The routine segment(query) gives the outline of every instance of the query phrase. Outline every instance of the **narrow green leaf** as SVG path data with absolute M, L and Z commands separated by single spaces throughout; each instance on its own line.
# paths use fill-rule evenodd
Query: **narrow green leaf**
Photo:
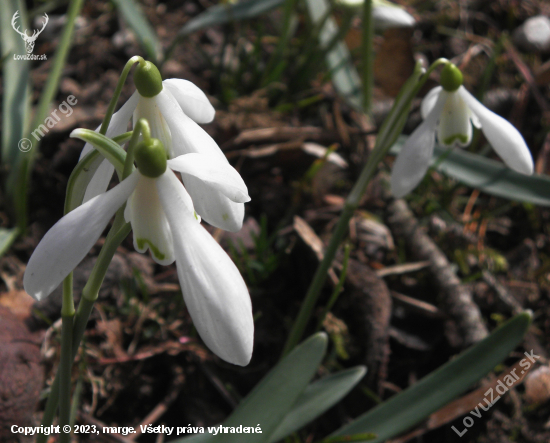
M 325 59 L 332 76 L 332 81 L 336 90 L 348 103 L 351 106 L 358 110 L 362 110 L 362 89 L 360 77 L 352 61 L 351 55 L 346 45 L 343 41 L 339 41 L 334 46 L 326 55 Z M 313 23 L 317 23 L 325 18 L 330 9 L 330 4 L 325 0 L 306 0 L 309 13 Z M 336 35 L 339 33 L 337 24 L 332 17 L 328 17 L 320 31 L 319 35 L 319 39 L 321 47 L 325 47 L 331 43 Z
M 330 436 L 340 436 L 356 434 L 366 432 L 374 433 L 378 437 L 371 443 L 380 443 L 401 433 L 419 423 L 433 413 L 463 393 L 505 359 L 508 355 L 521 341 L 530 324 L 531 318 L 530 313 L 523 313 L 508 321 L 483 340 L 461 354 L 435 371 L 425 377 L 417 383 L 364 414 L 350 424 L 341 428 Z
M 227 443 L 265 443 L 271 441 L 271 437 L 279 425 L 287 415 L 315 373 L 325 354 L 327 345 L 327 337 L 325 333 L 317 333 L 298 346 L 275 366 L 240 404 L 230 417 L 223 423 L 223 427 L 253 427 L 260 426 L 262 433 L 244 434 L 235 433 L 201 434 L 188 438 L 177 440 L 173 443 L 202 443 L 206 442 Z
M 374 440 L 377 436 L 372 433 L 360 433 L 360 434 L 332 437 L 322 440 L 322 443 L 343 443 L 358 442 L 362 442 Z
M 139 3 L 135 0 L 112 0 L 119 10 L 127 23 L 133 31 L 146 53 L 149 60 L 154 63 L 159 63 L 161 56 L 161 46 L 155 31 L 145 16 Z
M 18 174 L 20 159 L 24 156 L 29 154 L 25 151 L 27 142 L 21 142 L 25 133 L 28 123 L 27 118 L 30 114 L 29 109 L 29 77 L 30 61 L 14 59 L 14 55 L 26 55 L 24 39 L 12 28 L 11 21 L 17 11 L 16 25 L 21 30 L 28 29 L 27 23 L 26 10 L 22 2 L 15 0 L 5 0 L 2 6 L 2 12 L 0 16 L 0 39 L 3 59 L 3 88 L 2 111 L 2 141 L 1 160 L 9 169 L 7 187 L 8 195 L 13 195 L 16 178 Z
M 362 366 L 341 371 L 326 377 L 307 386 L 307 387 L 287 414 L 268 442 L 275 442 L 280 440 L 298 430 L 323 413 L 339 401 L 362 379 L 366 372 L 366 368 Z
M 18 228 L 14 228 L 8 229 L 4 228 L 0 228 L 0 257 L 4 255 L 11 245 L 15 240 L 19 234 Z
M 267 12 L 282 5 L 285 0 L 247 0 L 236 3 L 221 3 L 210 8 L 192 19 L 182 27 L 178 33 L 179 38 L 205 28 L 230 22 L 250 19 Z
M 513 171 L 501 162 L 470 153 L 461 149 L 452 149 L 436 146 L 434 152 L 431 163 L 438 170 L 470 187 L 478 189 L 489 194 L 515 201 L 527 202 L 542 206 L 550 206 L 550 176 L 536 174 L 528 176 Z M 397 154 L 408 137 L 402 136 L 389 152 Z

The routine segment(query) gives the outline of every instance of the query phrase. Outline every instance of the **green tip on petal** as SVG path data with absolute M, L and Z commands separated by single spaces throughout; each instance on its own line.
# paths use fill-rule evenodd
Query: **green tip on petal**
M 150 178 L 157 178 L 165 172 L 167 165 L 166 151 L 161 141 L 157 139 L 152 138 L 147 141 L 143 141 L 137 144 L 135 148 L 134 155 L 139 171 L 143 175 Z
M 140 95 L 144 97 L 154 97 L 160 93 L 163 89 L 162 82 L 162 78 L 160 72 L 154 64 L 146 60 L 144 63 L 140 63 L 136 69 L 133 77 L 134 83 Z
M 440 79 L 440 83 L 444 90 L 448 92 L 453 92 L 457 90 L 463 83 L 463 76 L 460 70 L 452 63 L 449 63 L 442 69 Z

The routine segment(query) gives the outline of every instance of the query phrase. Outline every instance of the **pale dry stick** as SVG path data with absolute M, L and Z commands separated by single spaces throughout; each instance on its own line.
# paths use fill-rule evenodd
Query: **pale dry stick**
M 426 260 L 430 262 L 429 269 L 439 289 L 439 300 L 441 309 L 456 323 L 462 342 L 462 346 L 466 347 L 476 343 L 488 335 L 488 331 L 485 325 L 479 308 L 475 303 L 471 292 L 460 280 L 445 255 L 433 241 L 422 229 L 404 200 L 400 199 L 392 201 L 388 207 L 388 223 L 395 235 L 403 238 L 417 260 Z

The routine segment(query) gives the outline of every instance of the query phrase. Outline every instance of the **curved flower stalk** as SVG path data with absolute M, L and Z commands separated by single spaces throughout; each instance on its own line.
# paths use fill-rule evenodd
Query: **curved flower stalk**
M 441 85 L 431 90 L 424 99 L 421 106 L 423 122 L 411 135 L 402 148 L 393 167 L 391 177 L 391 189 L 394 196 L 399 198 L 409 193 L 419 184 L 428 169 L 432 156 L 436 138 L 441 145 L 448 147 L 465 147 L 471 143 L 473 130 L 472 125 L 481 129 L 490 144 L 508 167 L 522 174 L 531 175 L 534 169 L 532 156 L 521 134 L 506 120 L 485 107 L 462 86 L 462 75 L 456 66 L 448 63 L 441 73 Z
M 227 163 L 227 159 L 217 144 L 198 124 L 210 123 L 214 118 L 215 110 L 202 90 L 189 81 L 180 79 L 170 79 L 162 81 L 157 69 L 151 62 L 145 62 L 137 67 L 134 76 L 134 80 L 137 90 L 118 112 L 113 115 L 105 136 L 112 138 L 125 132 L 132 116 L 134 128 L 139 118 L 144 118 L 149 122 L 152 137 L 159 139 L 165 147 L 169 158 L 191 153 L 203 154 Z M 211 225 L 228 231 L 235 232 L 241 229 L 244 217 L 244 205 L 232 201 L 216 190 L 210 193 L 208 199 L 203 198 L 202 183 L 189 176 L 185 185 L 194 202 L 196 212 Z M 96 172 L 87 189 L 83 203 L 105 191 L 114 172 L 113 166 L 105 159 Z M 81 154 L 81 159 L 93 149 L 90 144 L 86 144 Z
M 225 161 L 193 152 L 167 161 L 163 145 L 157 142 L 153 149 L 139 147 L 147 142 L 142 142 L 136 147 L 135 155 L 138 168 L 114 188 L 90 200 L 67 214 L 47 232 L 29 260 L 24 278 L 24 286 L 27 293 L 39 300 L 49 295 L 85 256 L 98 239 L 113 215 L 126 201 L 125 220 L 131 223 L 134 233 L 134 245 L 140 253 L 150 249 L 154 260 L 164 266 L 175 261 L 184 299 L 198 332 L 208 347 L 221 358 L 231 363 L 244 366 L 249 363 L 252 353 L 254 329 L 250 297 L 245 283 L 236 266 L 222 248 L 200 224 L 190 196 L 173 171 L 177 171 L 201 183 L 203 191 L 218 192 L 231 201 L 240 204 L 250 200 L 245 184 L 239 174 Z

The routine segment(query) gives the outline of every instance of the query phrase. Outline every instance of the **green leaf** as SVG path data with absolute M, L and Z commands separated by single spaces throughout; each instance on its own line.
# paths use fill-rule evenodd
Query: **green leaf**
M 285 0 L 246 0 L 234 4 L 228 3 L 221 3 L 210 8 L 189 21 L 186 25 L 182 27 L 178 33 L 179 38 L 205 28 L 230 22 L 254 18 L 271 10 L 282 5 Z
M 199 434 L 189 438 L 177 440 L 173 443 L 201 443 L 205 442 L 228 443 L 265 443 L 272 441 L 271 437 L 276 431 L 279 425 L 291 410 L 311 379 L 314 375 L 325 354 L 327 345 L 327 337 L 325 333 L 317 333 L 298 346 L 272 369 L 240 404 L 230 417 L 223 423 L 223 427 L 253 427 L 260 426 L 263 433 L 239 434 L 222 433 L 217 435 L 207 434 Z
M 352 61 L 351 55 L 346 45 L 343 41 L 339 41 L 334 46 L 326 55 L 325 59 L 332 76 L 332 81 L 336 90 L 348 103 L 351 106 L 358 110 L 362 109 L 361 83 L 359 75 Z M 314 24 L 318 23 L 326 17 L 330 9 L 330 4 L 325 0 L 306 0 L 310 16 Z M 320 31 L 319 38 L 321 47 L 325 47 L 333 41 L 334 37 L 338 35 L 338 27 L 335 21 L 332 17 L 328 17 Z
M 156 64 L 160 61 L 161 50 L 161 46 L 155 31 L 144 14 L 141 7 L 137 1 L 133 0 L 112 0 L 122 14 L 125 20 L 133 31 L 147 55 L 150 61 Z
M 4 255 L 11 245 L 15 240 L 19 234 L 18 228 L 14 228 L 8 229 L 4 228 L 0 228 L 0 257 Z
M 29 154 L 19 147 L 27 128 L 28 123 L 27 118 L 30 114 L 29 109 L 29 79 L 30 61 L 22 60 L 14 60 L 14 55 L 26 55 L 24 42 L 20 35 L 12 29 L 11 21 L 15 13 L 19 10 L 19 15 L 16 19 L 16 23 L 20 30 L 28 29 L 27 23 L 26 10 L 23 4 L 17 0 L 5 0 L 2 5 L 2 12 L 0 16 L 0 39 L 2 46 L 3 65 L 2 132 L 2 145 L 1 156 L 2 163 L 9 168 L 7 183 L 7 193 L 12 196 L 15 192 L 14 188 L 20 168 L 19 163 L 24 156 Z
M 364 414 L 350 424 L 341 428 L 330 436 L 340 436 L 356 434 L 366 432 L 377 434 L 377 438 L 370 442 L 380 443 L 401 433 L 419 423 L 433 413 L 463 393 L 505 359 L 508 355 L 521 341 L 530 324 L 531 318 L 530 313 L 522 313 L 505 323 L 484 339 L 415 384 Z
M 510 169 L 501 162 L 470 153 L 461 149 L 452 149 L 436 146 L 431 162 L 434 167 L 448 176 L 458 180 L 466 185 L 492 195 L 512 200 L 531 203 L 542 206 L 550 206 L 550 176 L 536 174 L 529 176 L 518 173 Z M 391 149 L 390 153 L 397 154 L 408 137 L 402 136 Z
M 366 368 L 362 366 L 341 371 L 326 377 L 307 386 L 307 387 L 287 414 L 268 442 L 275 442 L 280 440 L 298 430 L 323 413 L 339 401 L 362 379 L 366 372 Z

